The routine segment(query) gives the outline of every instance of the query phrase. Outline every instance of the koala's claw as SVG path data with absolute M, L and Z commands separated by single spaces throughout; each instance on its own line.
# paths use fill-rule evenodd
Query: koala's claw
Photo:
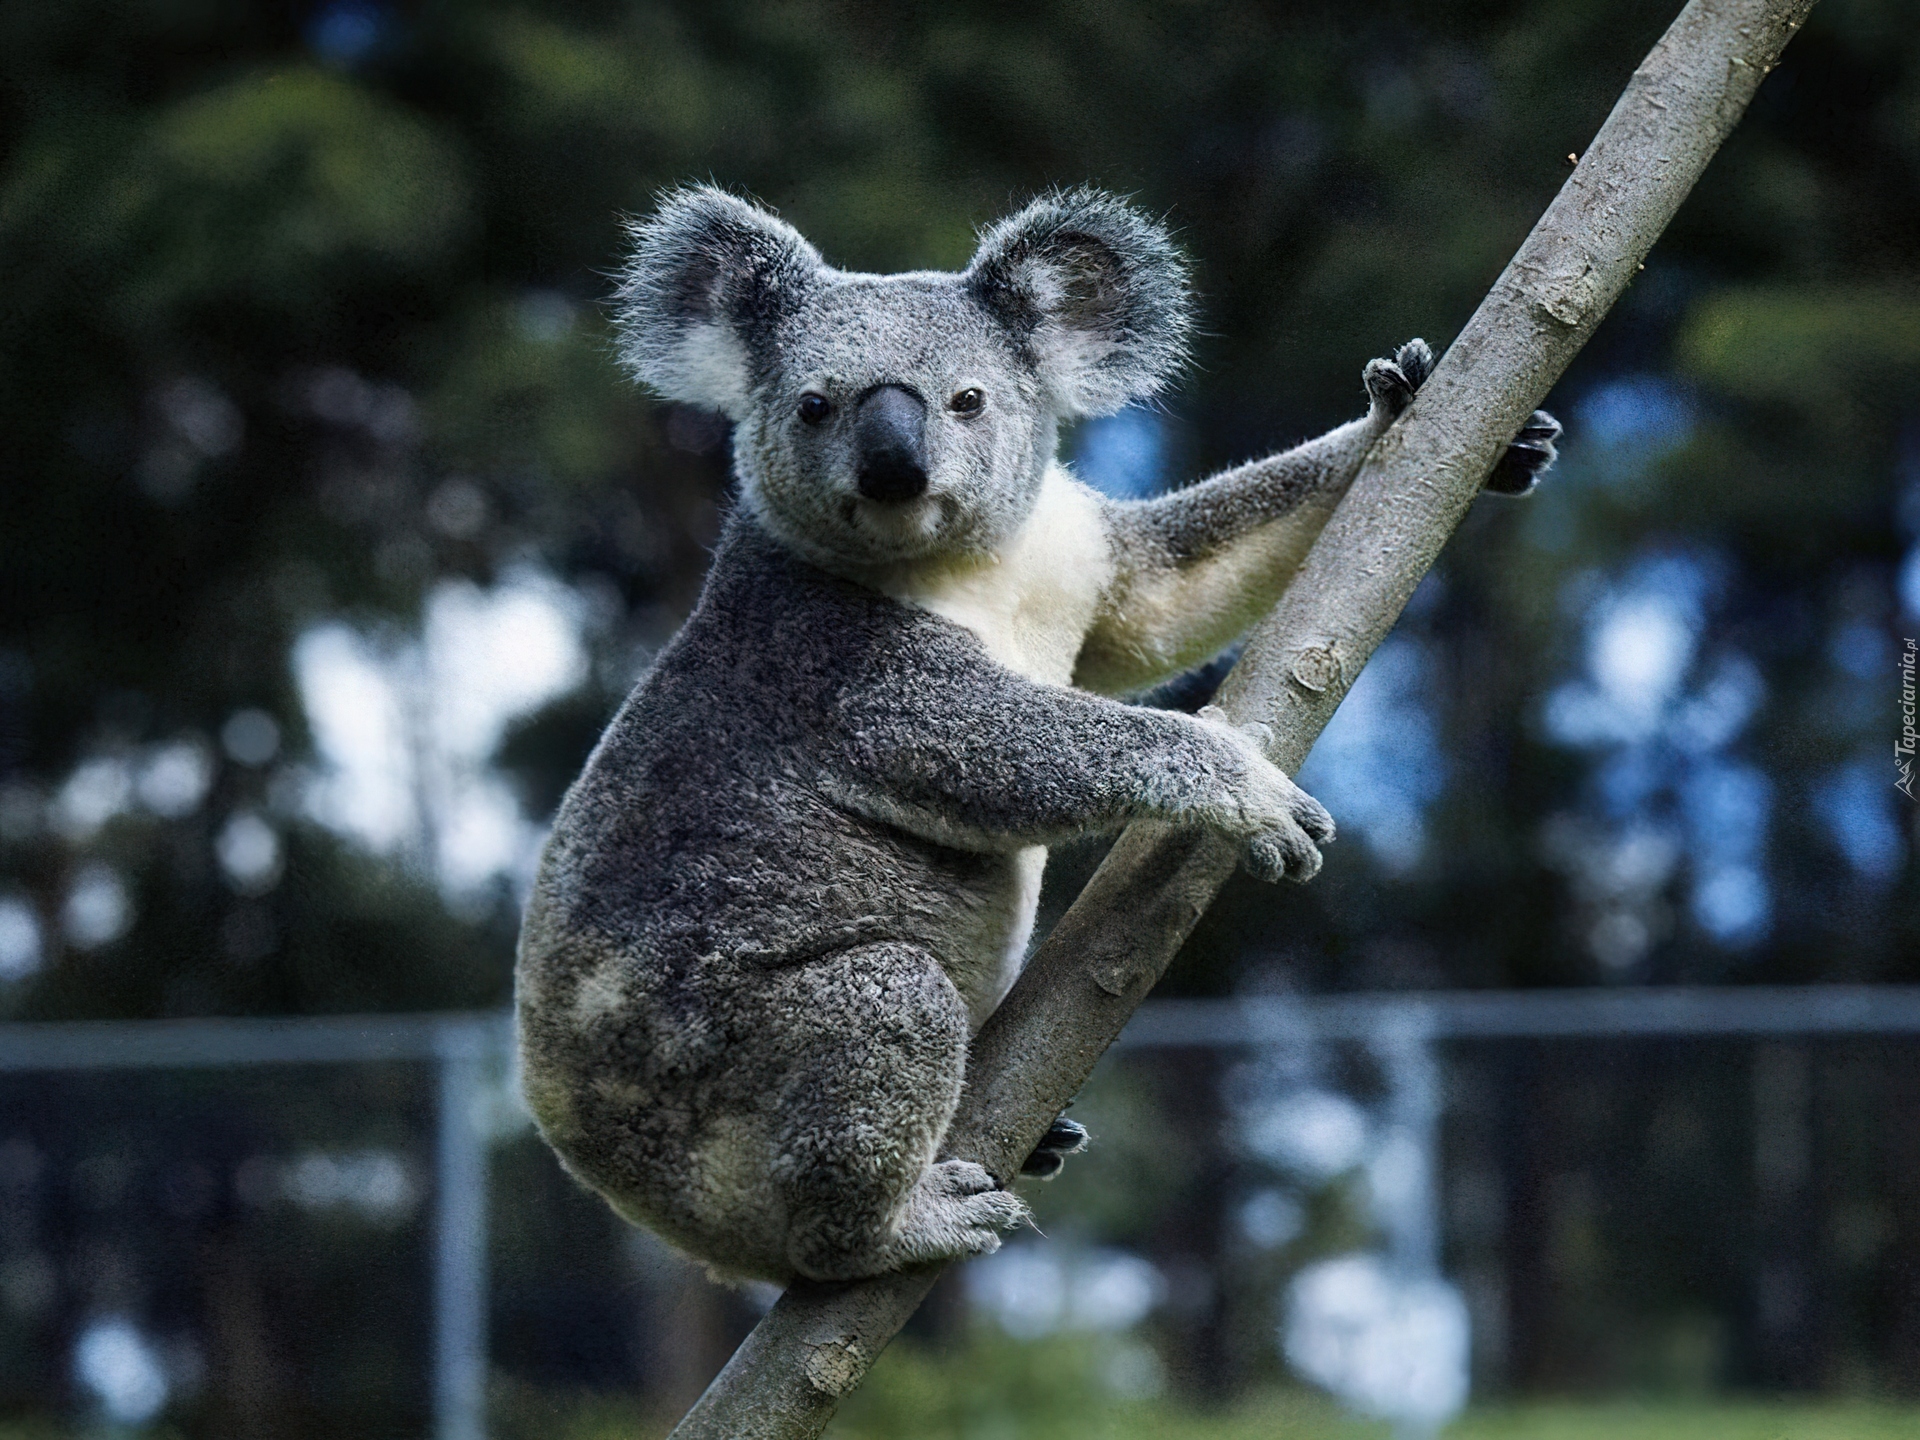
M 1317 874 L 1322 863 L 1318 847 L 1335 839 L 1336 825 L 1326 809 L 1265 758 L 1273 737 L 1265 725 L 1235 725 L 1219 707 L 1210 705 L 1198 711 L 1195 718 L 1228 731 L 1250 755 L 1252 792 L 1243 802 L 1242 823 L 1252 822 L 1234 830 L 1244 837 L 1243 865 L 1256 877 L 1270 882 L 1285 879 L 1303 882 Z
M 923 1191 L 912 1228 L 922 1231 L 914 1248 L 925 1252 L 921 1258 L 952 1258 L 990 1254 L 1001 1246 L 1001 1233 L 1026 1222 L 1030 1213 L 1026 1203 L 1010 1191 L 1002 1188 L 988 1170 L 973 1161 L 947 1160 L 932 1165 L 920 1183 Z
M 931 1194 L 940 1198 L 969 1197 L 991 1192 L 999 1188 L 992 1174 L 977 1162 L 954 1159 L 937 1162 L 929 1167 L 923 1182 Z
M 1298 791 L 1292 810 L 1291 818 L 1316 844 L 1324 845 L 1332 842 L 1336 836 L 1336 827 L 1332 816 L 1318 801 L 1304 791 Z
M 1528 494 L 1557 457 L 1556 441 L 1562 429 L 1559 421 L 1547 411 L 1535 410 L 1504 453 L 1486 483 L 1486 489 L 1508 497 Z M 1398 418 L 1433 371 L 1436 361 L 1429 346 L 1417 337 L 1401 346 L 1390 359 L 1372 359 L 1363 370 L 1363 380 L 1372 404 L 1389 419 Z
M 1504 453 L 1486 483 L 1486 490 L 1506 496 L 1520 496 L 1528 494 L 1557 457 L 1556 441 L 1562 430 L 1560 422 L 1548 412 L 1536 409 Z
M 1371 360 L 1363 371 L 1363 381 L 1371 401 L 1382 408 L 1389 418 L 1397 417 L 1410 404 L 1414 394 L 1430 375 L 1435 363 L 1430 347 L 1423 340 L 1416 338 L 1399 347 L 1392 358 Z
M 1257 878 L 1270 883 L 1285 879 L 1302 884 L 1317 875 L 1323 863 L 1319 848 L 1300 826 L 1288 823 L 1261 833 L 1247 842 L 1244 862 L 1248 870 Z
M 1062 1115 L 1054 1121 L 1021 1167 L 1021 1175 L 1050 1181 L 1062 1170 L 1066 1155 L 1083 1151 L 1088 1144 L 1089 1134 L 1086 1128 Z
M 901 1228 L 881 1259 L 887 1269 L 990 1254 L 1000 1248 L 1002 1233 L 1030 1220 L 1030 1212 L 1024 1200 L 1005 1188 L 979 1163 L 950 1159 L 932 1164 L 916 1181 Z
M 1393 359 L 1407 377 L 1415 389 L 1419 388 L 1431 374 L 1436 362 L 1432 350 L 1423 339 L 1417 337 L 1400 346 Z
M 1284 879 L 1303 884 L 1317 875 L 1323 862 L 1320 847 L 1333 842 L 1337 830 L 1331 814 L 1314 798 L 1288 781 L 1291 792 L 1286 803 L 1286 818 L 1254 835 L 1247 843 L 1245 865 L 1256 877 L 1272 882 Z

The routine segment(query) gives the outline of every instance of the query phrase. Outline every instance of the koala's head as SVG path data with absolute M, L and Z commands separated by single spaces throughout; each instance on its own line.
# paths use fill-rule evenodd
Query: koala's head
M 668 398 L 720 410 L 733 421 L 736 468 L 748 502 L 770 531 L 807 558 L 835 566 L 860 566 L 993 549 L 1030 514 L 1062 420 L 1110 413 L 1157 390 L 1182 359 L 1189 324 L 1185 264 L 1162 228 L 1116 197 L 1084 189 L 1047 196 L 987 230 L 966 271 L 874 275 L 837 271 L 793 228 L 761 209 L 716 189 L 698 186 L 666 195 L 654 216 L 631 227 L 634 248 L 617 296 L 622 356 L 637 377 Z

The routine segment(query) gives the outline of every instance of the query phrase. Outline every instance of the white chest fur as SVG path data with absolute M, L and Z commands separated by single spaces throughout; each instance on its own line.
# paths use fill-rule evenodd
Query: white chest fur
M 895 599 L 942 616 L 972 631 L 995 660 L 1027 678 L 1057 685 L 1069 685 L 1079 652 L 1112 577 L 1113 561 L 1096 496 L 1056 465 L 1048 469 L 1033 511 L 1025 525 L 996 555 L 967 557 L 902 567 L 880 586 Z

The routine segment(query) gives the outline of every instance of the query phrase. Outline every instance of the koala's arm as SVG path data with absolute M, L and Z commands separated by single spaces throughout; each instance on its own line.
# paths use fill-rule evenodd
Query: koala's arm
M 1115 574 L 1076 664 L 1075 684 L 1111 695 L 1143 688 L 1202 663 L 1230 643 L 1273 606 L 1289 584 L 1376 440 L 1403 411 L 1434 366 L 1426 343 L 1414 339 L 1391 358 L 1370 361 L 1362 375 L 1370 401 L 1367 415 L 1284 453 L 1234 469 L 1173 494 L 1143 502 L 1108 504 L 1103 514 Z M 1509 496 L 1527 495 L 1555 459 L 1560 423 L 1545 411 L 1535 411 L 1508 446 L 1486 482 L 1486 489 Z
M 1305 878 L 1319 868 L 1316 845 L 1332 838 L 1333 826 L 1325 811 L 1262 756 L 1257 740 L 1219 720 L 1130 706 L 1071 689 L 1030 681 L 980 656 L 965 664 L 891 677 L 891 683 L 864 687 L 857 704 L 846 711 L 824 783 L 833 800 L 859 813 L 953 848 L 1001 852 L 1111 831 L 1140 818 L 1217 829 L 1243 840 L 1248 867 L 1266 878 Z
M 1390 360 L 1373 360 L 1364 373 L 1371 404 L 1366 416 L 1275 456 L 1247 464 L 1167 495 L 1146 501 L 1109 503 L 1104 515 L 1115 571 L 1105 602 L 1083 646 L 1074 675 L 1076 685 L 1108 695 L 1141 689 L 1201 663 L 1233 641 L 1278 600 L 1357 473 L 1369 449 L 1407 404 L 1433 363 L 1425 344 L 1414 340 Z

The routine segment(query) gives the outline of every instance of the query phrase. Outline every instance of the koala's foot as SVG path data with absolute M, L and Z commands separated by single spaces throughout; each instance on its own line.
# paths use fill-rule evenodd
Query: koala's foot
M 1375 413 L 1385 420 L 1396 418 L 1410 403 L 1415 393 L 1432 372 L 1435 362 L 1431 349 L 1424 340 L 1416 338 L 1399 347 L 1393 357 L 1371 360 L 1363 370 L 1363 381 Z
M 1229 732 L 1248 760 L 1247 790 L 1240 798 L 1241 813 L 1234 831 L 1245 839 L 1241 863 L 1257 878 L 1271 882 L 1285 879 L 1303 883 L 1317 874 L 1323 861 L 1319 848 L 1335 839 L 1335 826 L 1331 814 L 1265 757 L 1271 734 L 1264 725 L 1235 726 L 1218 707 L 1206 706 L 1195 717 Z
M 1504 453 L 1486 482 L 1485 489 L 1508 497 L 1526 495 L 1535 487 L 1540 477 L 1557 459 L 1556 441 L 1562 430 L 1560 422 L 1548 412 L 1536 409 Z
M 947 1160 L 930 1165 L 916 1183 L 908 1202 L 906 1216 L 890 1248 L 892 1267 L 989 1254 L 1000 1248 L 1002 1233 L 1026 1221 L 1030 1211 L 1023 1200 L 1001 1187 L 984 1167 L 971 1161 Z
M 1089 1134 L 1085 1127 L 1062 1115 L 1054 1121 L 1022 1165 L 1020 1174 L 1048 1181 L 1057 1176 L 1063 1167 L 1065 1155 L 1082 1152 L 1088 1145 Z

